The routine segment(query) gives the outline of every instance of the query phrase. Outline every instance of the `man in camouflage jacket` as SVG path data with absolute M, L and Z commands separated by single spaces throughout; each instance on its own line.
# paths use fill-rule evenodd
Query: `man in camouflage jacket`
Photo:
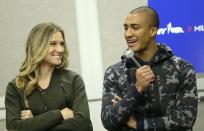
M 156 44 L 155 39 L 156 33 L 150 34 L 149 38 L 145 37 L 149 44 L 147 44 L 141 40 L 140 32 L 144 27 L 144 22 L 140 23 L 140 19 L 144 19 L 151 13 L 156 11 L 149 7 L 140 7 L 133 10 L 128 16 L 134 18 L 132 22 L 128 17 L 124 25 L 125 29 L 125 36 L 128 44 L 128 48 L 135 52 L 134 58 L 140 63 L 142 67 L 136 67 L 135 64 L 130 60 L 126 60 L 123 56 L 121 61 L 111 66 L 106 70 L 104 78 L 103 89 L 102 108 L 101 117 L 103 125 L 105 128 L 111 131 L 136 131 L 140 130 L 149 131 L 167 131 L 171 130 L 178 131 L 191 131 L 197 115 L 197 92 L 195 72 L 193 66 L 184 60 L 176 56 L 168 46 L 163 44 Z M 151 45 L 148 54 L 152 54 L 149 60 L 146 60 L 145 57 L 140 53 L 147 49 Z M 140 27 L 134 27 L 135 21 L 139 23 L 136 24 Z M 146 48 L 142 48 L 142 44 L 146 44 Z M 150 30 L 152 32 L 154 25 Z M 140 47 L 136 46 L 140 43 Z

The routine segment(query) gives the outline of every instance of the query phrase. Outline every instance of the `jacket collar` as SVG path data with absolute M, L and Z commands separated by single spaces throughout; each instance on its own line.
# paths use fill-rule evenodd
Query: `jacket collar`
M 135 55 L 134 56 L 135 59 L 142 65 L 153 65 L 158 63 L 162 61 L 164 61 L 168 59 L 173 56 L 174 56 L 174 54 L 170 47 L 165 44 L 157 43 L 157 46 L 159 49 L 152 58 L 149 62 L 145 62 L 139 58 Z M 125 63 L 127 68 L 137 68 L 133 61 L 129 59 L 128 60 L 126 59 L 125 58 L 123 54 L 121 57 L 123 63 Z

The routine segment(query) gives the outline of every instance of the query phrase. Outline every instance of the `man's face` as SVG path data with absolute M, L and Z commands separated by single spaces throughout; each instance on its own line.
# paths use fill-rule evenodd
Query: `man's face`
M 147 13 L 139 12 L 134 14 L 129 14 L 126 19 L 124 25 L 124 35 L 127 42 L 128 49 L 135 51 L 133 52 L 142 53 L 144 51 L 148 50 L 152 40 L 153 39 L 152 34 L 152 27 L 150 25 L 150 20 Z

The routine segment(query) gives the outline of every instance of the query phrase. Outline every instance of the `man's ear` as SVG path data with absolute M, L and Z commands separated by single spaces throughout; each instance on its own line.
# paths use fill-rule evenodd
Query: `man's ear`
M 153 37 L 154 37 L 158 34 L 157 33 L 158 28 L 156 27 L 152 27 L 150 32 L 150 36 Z

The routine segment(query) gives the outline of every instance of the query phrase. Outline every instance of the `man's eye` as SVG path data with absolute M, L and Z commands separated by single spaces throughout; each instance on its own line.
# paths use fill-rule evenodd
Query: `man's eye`
M 124 30 L 128 30 L 128 27 L 124 27 Z
M 135 30 L 139 29 L 139 27 L 137 26 L 133 26 L 132 29 Z

